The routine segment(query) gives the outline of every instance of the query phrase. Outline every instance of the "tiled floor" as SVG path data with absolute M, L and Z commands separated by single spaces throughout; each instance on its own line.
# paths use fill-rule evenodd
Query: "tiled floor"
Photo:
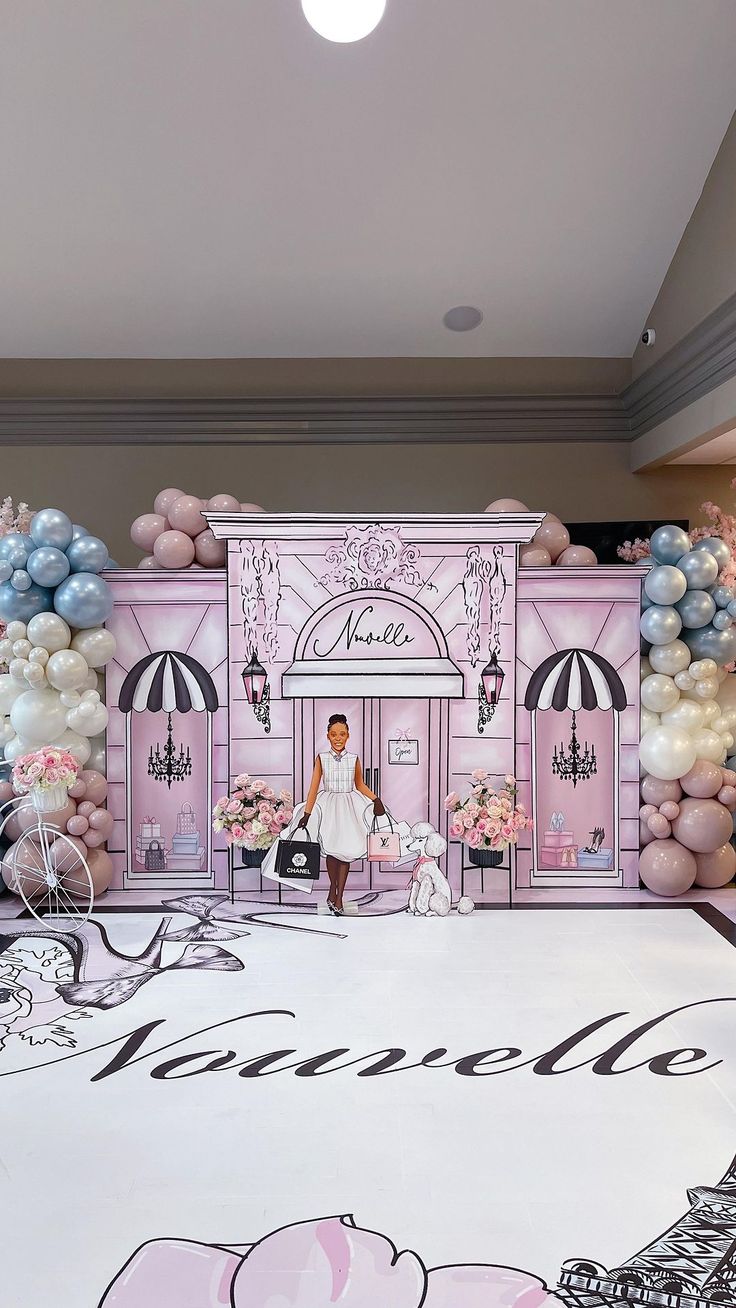
M 78 942 L 45 941 L 32 920 L 5 921 L 5 952 L 0 955 L 0 1207 L 3 1212 L 2 1308 L 180 1308 L 328 1308 L 472 1308 L 545 1302 L 538 1280 L 554 1287 L 562 1261 L 579 1256 L 616 1268 L 687 1210 L 686 1187 L 715 1184 L 731 1162 L 735 1141 L 736 949 L 700 913 L 642 896 L 614 911 L 566 907 L 429 920 L 367 910 L 359 920 L 272 912 L 254 920 L 250 903 L 170 913 L 163 929 L 156 910 L 116 912 L 112 895 Z M 736 914 L 736 895 L 730 890 L 708 898 Z M 382 1235 L 414 1253 L 397 1261 Z M 684 1064 L 683 1048 L 702 1051 Z M 357 1231 L 338 1218 L 352 1213 Z

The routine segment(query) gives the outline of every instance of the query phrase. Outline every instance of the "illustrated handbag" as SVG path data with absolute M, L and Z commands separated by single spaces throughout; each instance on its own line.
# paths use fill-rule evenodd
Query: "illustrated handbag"
M 300 882 L 313 882 L 319 878 L 321 849 L 319 843 L 310 840 L 308 833 L 304 830 L 304 839 L 293 838 L 280 840 L 278 844 L 275 871 L 276 878 Z
M 145 867 L 147 871 L 166 870 L 166 855 L 165 850 L 162 846 L 160 841 L 156 840 L 151 840 L 145 852 Z
M 393 823 L 390 814 L 386 813 L 390 828 L 378 828 L 378 818 L 374 817 L 367 844 L 367 857 L 369 861 L 382 862 L 380 861 L 393 862 L 398 860 L 401 854 L 400 837 L 399 832 L 394 830 Z

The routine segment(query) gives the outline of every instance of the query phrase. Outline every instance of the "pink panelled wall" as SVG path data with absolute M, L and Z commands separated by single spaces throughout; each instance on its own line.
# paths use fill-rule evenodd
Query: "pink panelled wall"
M 149 796 L 159 800 L 157 818 L 164 816 L 164 830 L 169 830 L 176 798 L 176 782 L 170 792 L 164 783 L 152 784 L 147 777 L 147 761 L 151 732 L 156 743 L 165 739 L 166 714 L 132 713 L 132 755 L 126 767 L 126 716 L 118 709 L 118 697 L 127 672 L 150 653 L 167 649 L 188 654 L 212 676 L 220 705 L 212 717 L 211 794 L 198 806 L 197 821 L 205 848 L 213 798 L 228 788 L 227 596 L 224 571 L 205 572 L 117 571 L 107 575 L 114 597 L 114 611 L 107 625 L 117 638 L 116 656 L 106 669 L 106 699 L 110 714 L 107 736 L 109 807 L 116 821 L 109 849 L 115 868 L 113 886 L 119 888 L 131 883 L 131 873 L 142 887 L 146 879 L 134 865 L 128 868 L 127 813 L 128 785 L 126 774 L 133 778 L 130 798 L 135 816 L 131 836 L 135 844 L 139 811 Z M 181 887 L 227 885 L 227 855 L 221 838 L 214 837 L 212 867 L 203 866 L 200 876 L 181 877 Z M 180 735 L 200 740 L 204 735 L 204 721 L 186 723 L 186 719 L 204 719 L 205 714 L 186 714 L 177 723 L 177 744 Z M 148 785 L 139 805 L 134 801 L 144 779 Z M 206 767 L 206 757 L 193 760 L 200 775 Z M 171 873 L 165 884 L 176 890 L 176 875 Z
M 619 865 L 610 870 L 620 875 L 607 881 L 626 887 L 638 887 L 639 811 L 639 623 L 642 568 L 600 566 L 595 569 L 520 569 L 517 594 L 516 773 L 523 802 L 532 808 L 532 719 L 523 704 L 531 673 L 553 652 L 574 647 L 592 651 L 604 657 L 618 673 L 626 689 L 627 705 L 619 717 L 618 822 L 620 850 Z M 545 876 L 541 868 L 533 874 L 532 839 L 540 839 L 553 811 L 564 811 L 566 827 L 573 825 L 576 842 L 583 846 L 597 815 L 605 810 L 601 777 L 612 784 L 615 773 L 615 754 L 602 754 L 606 733 L 602 726 L 587 733 L 599 741 L 599 778 L 581 783 L 575 792 L 569 782 L 549 786 L 548 749 L 539 758 L 546 764 L 547 776 L 539 786 L 540 799 L 534 836 L 524 832 L 517 851 L 516 886 L 604 884 L 606 874 L 579 870 Z M 545 747 L 549 731 L 563 743 L 569 736 L 570 714 L 547 711 L 545 716 Z M 578 713 L 578 730 L 582 742 L 590 715 Z M 613 831 L 608 823 L 605 845 L 612 845 Z

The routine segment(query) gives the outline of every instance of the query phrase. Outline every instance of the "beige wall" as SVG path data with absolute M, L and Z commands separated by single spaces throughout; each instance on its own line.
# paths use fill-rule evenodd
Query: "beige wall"
M 532 443 L 511 445 L 362 445 L 281 447 L 272 451 L 262 447 L 83 447 L 6 447 L 0 450 L 0 494 L 27 500 L 34 508 L 57 505 L 105 539 L 120 564 L 136 564 L 141 555 L 129 541 L 128 528 L 134 517 L 151 509 L 156 491 L 171 484 L 196 494 L 211 495 L 225 489 L 274 511 L 480 511 L 497 496 L 517 496 L 534 509 L 549 508 L 567 520 L 687 517 L 699 522 L 699 504 L 707 498 L 731 505 L 735 496 L 728 486 L 736 468 L 670 467 L 635 476 L 628 469 L 629 447 L 626 443 Z
M 633 377 L 645 371 L 711 312 L 736 292 L 736 115 L 730 125 L 707 179 L 699 201 L 686 228 L 647 320 L 641 327 L 654 326 L 657 340 L 653 348 L 637 347 L 633 360 Z

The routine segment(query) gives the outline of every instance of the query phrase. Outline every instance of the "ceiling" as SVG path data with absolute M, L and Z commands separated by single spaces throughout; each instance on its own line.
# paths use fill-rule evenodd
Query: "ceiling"
M 295 0 L 0 0 L 0 160 L 3 196 L 0 212 L 0 357 L 629 356 L 736 107 L 736 2 L 727 0 L 388 0 L 385 18 L 371 38 L 347 47 L 324 42 L 306 23 Z M 485 322 L 473 333 L 452 334 L 441 325 L 445 310 L 462 303 L 480 306 Z
M 671 464 L 712 465 L 736 464 L 736 429 L 732 429 L 715 437 L 671 460 Z

